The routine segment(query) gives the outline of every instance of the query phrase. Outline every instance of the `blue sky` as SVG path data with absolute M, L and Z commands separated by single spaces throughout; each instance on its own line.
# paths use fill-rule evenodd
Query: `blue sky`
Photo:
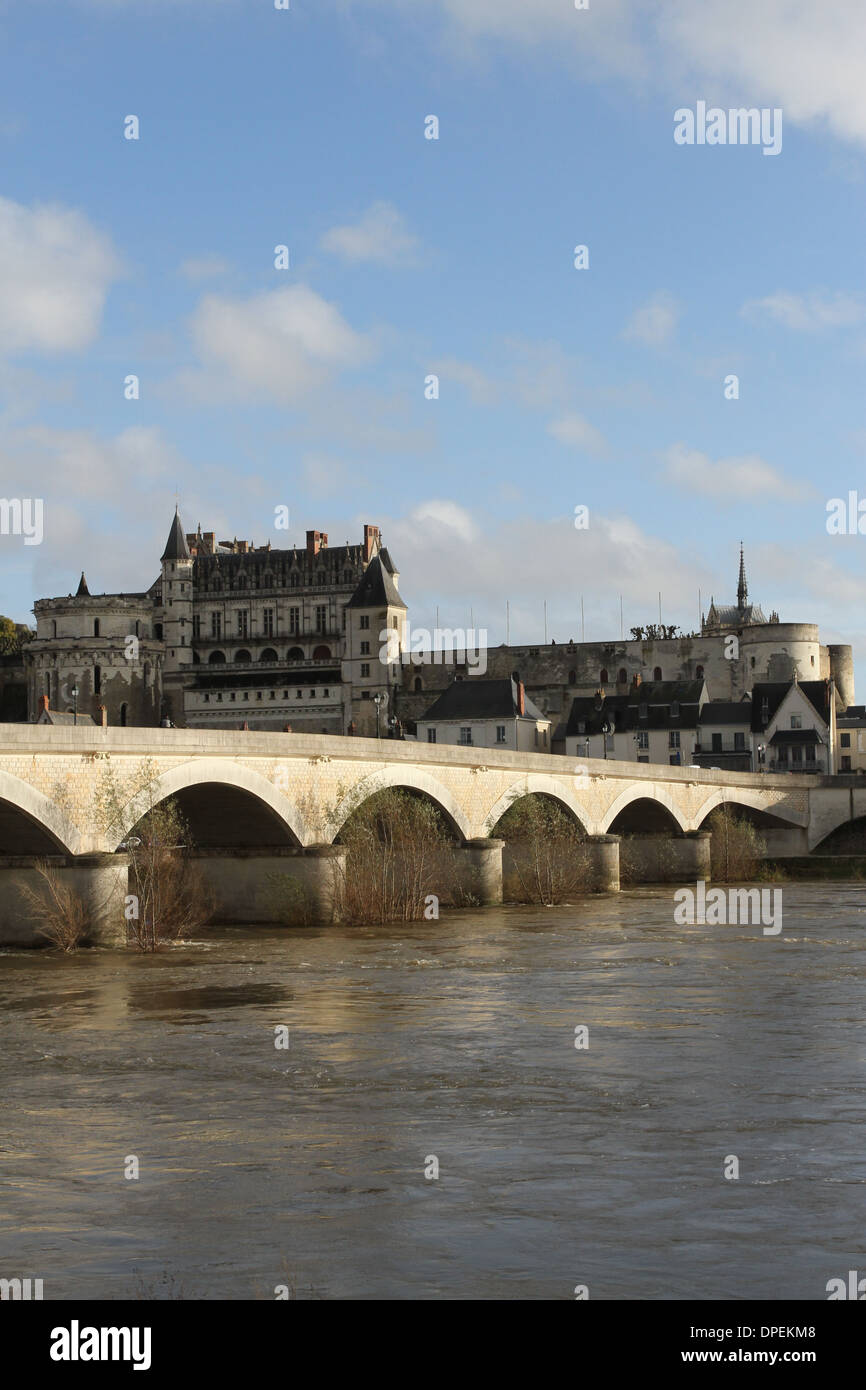
M 864 192 L 866 13 L 858 0 L 820 8 L 799 0 L 730 1 L 723 7 L 593 0 L 582 13 L 560 0 L 316 1 L 276 12 L 271 0 L 0 0 L 0 448 L 4 495 L 45 498 L 43 545 L 0 536 L 0 610 L 25 620 L 34 597 L 70 591 L 84 566 L 93 591 L 143 588 L 153 580 L 178 491 L 185 523 L 280 545 L 273 509 L 289 505 L 292 543 L 316 526 L 340 544 L 369 521 L 382 525 L 415 624 L 483 624 L 498 643 L 509 598 L 512 641 L 542 640 L 545 598 L 550 636 L 579 638 L 582 595 L 587 638 L 618 637 L 620 593 L 628 626 L 663 618 L 690 629 L 702 600 L 734 601 L 739 539 L 745 540 L 752 598 L 785 620 L 820 622 L 824 639 L 865 645 L 863 536 L 828 536 L 826 501 L 866 487 Z M 676 146 L 673 111 L 699 102 L 783 109 L 783 151 L 771 158 L 755 146 Z M 126 115 L 140 117 L 140 140 L 123 139 Z M 289 246 L 290 269 L 274 269 L 274 246 Z M 589 269 L 573 268 L 575 244 L 589 246 Z M 124 399 L 124 378 L 139 376 L 140 400 Z M 739 375 L 739 400 L 724 399 L 727 374 Z M 574 529 L 576 505 L 589 506 L 589 529 Z M 439 375 L 439 399 L 424 399 L 428 374 Z M 423 138 L 429 114 L 439 117 L 439 140 Z

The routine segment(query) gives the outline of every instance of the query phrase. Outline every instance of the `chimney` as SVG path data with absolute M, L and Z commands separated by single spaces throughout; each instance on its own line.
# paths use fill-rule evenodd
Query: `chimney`
M 380 531 L 378 527 L 371 525 L 365 524 L 364 529 L 364 555 L 365 561 L 369 562 L 380 545 Z
M 97 706 L 98 711 L 101 717 L 101 728 L 107 728 L 107 709 L 104 704 Z
M 49 697 L 46 693 L 40 696 L 39 703 L 39 716 L 44 712 L 47 713 L 50 707 L 49 702 Z
M 637 673 L 633 676 L 632 683 L 632 688 L 637 689 L 641 685 L 642 681 L 641 675 Z
M 518 716 L 525 716 L 525 688 L 523 682 L 518 680 L 517 685 L 517 700 Z
M 319 554 L 320 549 L 327 547 L 328 542 L 328 538 L 327 534 L 316 531 L 306 531 L 306 549 L 309 556 L 314 557 Z

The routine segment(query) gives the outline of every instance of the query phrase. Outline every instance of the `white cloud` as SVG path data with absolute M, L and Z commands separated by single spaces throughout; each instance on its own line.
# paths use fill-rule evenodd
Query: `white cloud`
M 813 490 L 808 486 L 787 478 L 757 454 L 751 454 L 720 459 L 714 462 L 703 452 L 678 444 L 671 447 L 664 456 L 666 481 L 689 491 L 735 503 L 745 498 L 773 497 L 786 501 L 796 501 L 811 495 Z
M 216 278 L 226 274 L 230 268 L 229 262 L 224 258 L 216 254 L 206 254 L 199 257 L 188 258 L 182 262 L 179 268 L 180 273 L 193 282 Z
M 375 354 L 371 339 L 351 329 L 337 308 L 305 285 L 292 285 L 242 300 L 210 294 L 202 299 L 193 317 L 192 332 L 203 370 L 182 375 L 181 383 L 197 394 L 211 397 L 231 394 L 240 398 L 269 398 L 285 404 L 296 402 L 326 382 L 336 370 L 364 365 Z
M 94 227 L 82 213 L 55 205 L 27 207 L 0 197 L 0 352 L 7 354 L 32 350 L 48 353 L 76 351 L 88 347 L 98 333 L 108 287 L 120 275 L 120 262 L 108 238 Z
M 679 309 L 676 301 L 668 292 L 658 291 L 643 305 L 636 309 L 624 331 L 624 336 L 629 339 L 640 341 L 651 347 L 661 347 L 669 343 L 675 331 L 679 316 Z
M 587 453 L 598 455 L 604 455 L 609 451 L 609 447 L 602 433 L 582 416 L 575 412 L 569 412 L 553 420 L 547 427 L 547 432 L 561 443 Z
M 419 245 L 418 239 L 410 233 L 403 215 L 390 203 L 381 201 L 372 205 L 355 224 L 335 227 L 322 236 L 321 244 L 324 249 L 351 263 L 372 262 L 392 266 L 408 265 L 416 262 Z
M 462 544 L 474 542 L 478 534 L 478 527 L 468 511 L 457 503 L 449 500 L 431 499 L 420 504 L 411 512 L 405 524 L 419 533 L 423 532 L 428 543 L 446 543 L 457 540 Z
M 779 291 L 761 299 L 747 301 L 742 307 L 741 313 L 748 317 L 756 317 L 764 314 L 793 331 L 811 332 L 823 329 L 850 325 L 860 322 L 864 316 L 864 305 L 856 295 L 838 292 L 832 295 L 818 292 L 803 294 L 787 291 Z

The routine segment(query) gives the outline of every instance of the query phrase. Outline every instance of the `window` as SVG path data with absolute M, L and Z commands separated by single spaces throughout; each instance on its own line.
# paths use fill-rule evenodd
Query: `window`
M 841 769 L 843 772 L 847 772 L 851 771 L 851 759 L 850 755 L 843 755 L 841 761 L 842 765 Z
M 240 649 L 235 652 L 234 659 L 235 663 L 247 664 L 251 662 L 251 655 L 248 649 Z
M 607 668 L 602 668 L 599 675 L 599 681 L 602 686 L 606 685 L 609 680 L 609 676 Z
M 323 698 L 329 698 L 330 696 L 329 688 L 324 688 L 323 693 Z
M 163 641 L 163 625 L 157 622 L 154 626 L 155 640 L 159 641 Z M 197 635 L 194 624 L 194 636 Z
M 201 628 L 201 616 L 197 614 L 192 617 L 193 639 L 198 640 L 201 634 L 200 630 Z
M 536 725 L 534 732 L 534 742 L 536 749 L 539 744 L 539 730 Z
M 369 630 L 370 622 L 369 615 L 362 615 L 359 620 L 359 626 L 361 630 Z
M 370 655 L 370 645 L 369 641 L 362 641 L 360 645 L 360 650 L 362 655 Z
M 843 732 L 840 737 L 841 747 L 850 749 L 851 743 L 850 733 Z
M 222 634 L 222 614 L 219 612 L 211 612 L 211 637 L 219 639 Z
M 263 663 L 267 663 L 276 664 L 278 661 L 278 656 L 276 650 L 272 648 L 266 648 L 261 652 L 260 661 Z
M 577 684 L 577 676 L 576 669 L 570 669 L 568 677 L 568 682 L 571 687 Z
M 643 750 L 648 750 L 649 746 L 649 733 L 645 730 L 640 730 L 637 735 L 637 748 Z
M 472 732 L 471 727 L 461 727 L 459 741 L 461 745 L 468 746 L 472 744 Z
M 792 730 L 802 728 L 802 716 L 797 714 L 792 714 L 790 718 L 790 726 Z
M 315 689 L 311 689 L 309 693 L 309 697 L 310 699 L 314 699 L 316 697 L 316 693 Z
M 100 636 L 100 619 L 94 619 L 93 628 L 93 634 L 96 638 Z
M 370 663 L 361 663 L 361 678 L 369 678 L 370 674 Z
M 210 694 L 208 693 L 204 693 L 203 697 L 203 701 L 206 703 L 210 701 Z
M 505 744 L 506 726 L 502 725 L 496 725 L 496 742 L 500 744 Z
M 262 693 L 263 692 L 260 691 L 256 692 L 256 699 L 260 701 L 262 698 Z
M 642 721 L 648 719 L 648 707 L 646 703 L 641 703 L 639 707 L 639 717 Z
M 745 733 L 741 731 L 734 733 L 734 747 L 735 751 L 745 751 Z
M 414 678 L 413 688 L 416 693 L 423 691 L 423 682 L 421 676 Z
M 290 634 L 295 635 L 300 632 L 300 609 L 297 607 L 291 607 L 289 610 L 289 630 Z
M 802 762 L 803 758 L 803 748 L 799 745 L 794 745 L 791 749 L 791 758 L 792 762 L 797 763 Z
M 237 610 L 236 616 L 237 620 L 237 635 L 242 638 L 248 637 L 248 614 L 247 610 Z
M 716 753 L 723 751 L 722 733 L 712 733 L 711 740 L 712 752 Z
M 296 698 L 298 699 L 302 699 L 304 693 L 300 690 L 296 690 Z
M 316 631 L 323 634 L 327 629 L 327 605 L 317 605 L 315 611 L 316 627 Z
M 265 608 L 263 611 L 263 636 L 274 636 L 274 610 L 271 608 Z
M 230 702 L 234 702 L 236 699 L 236 695 L 233 691 L 228 698 L 230 698 Z
M 671 730 L 669 734 L 669 747 L 672 749 L 679 749 L 681 745 L 680 742 L 680 731 L 676 730 Z
M 698 665 L 695 672 L 696 678 L 700 680 L 704 678 L 704 669 L 703 665 Z
M 123 702 L 120 707 L 120 723 L 121 727 L 127 727 L 127 716 L 128 708 L 127 703 Z
M 97 665 L 94 668 L 94 694 L 99 695 L 101 692 L 101 667 Z
M 627 683 L 628 679 L 627 672 L 625 668 L 620 668 L 617 678 L 617 684 L 623 684 Z
M 662 668 L 657 666 L 654 669 L 653 677 L 654 681 L 662 681 Z
M 436 728 L 428 728 L 427 733 L 427 739 L 428 743 L 436 743 Z
M 672 718 L 678 718 L 680 714 L 680 707 L 679 702 L 673 701 L 670 706 L 670 714 Z

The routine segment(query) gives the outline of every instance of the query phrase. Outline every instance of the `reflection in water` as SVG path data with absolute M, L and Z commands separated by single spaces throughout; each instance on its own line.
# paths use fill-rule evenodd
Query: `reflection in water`
M 642 890 L 557 909 L 510 908 L 449 914 L 440 921 L 353 930 L 225 929 L 153 957 L 107 952 L 0 952 L 4 1197 L 0 1207 L 1 1274 L 43 1277 L 46 1297 L 271 1298 L 276 1284 L 290 1283 L 300 1297 L 571 1297 L 576 1283 L 588 1283 L 592 1298 L 824 1298 L 827 1279 L 863 1264 L 866 1167 L 862 1154 L 866 887 L 786 885 L 783 936 L 766 938 L 757 927 L 674 926 L 672 890 Z M 139 1157 L 139 1181 L 124 1180 L 124 1159 Z M 722 1176 L 730 1153 L 741 1161 L 738 1182 Z M 274 1047 L 277 1026 L 289 1028 L 289 1049 Z M 439 1161 L 438 1181 L 423 1176 L 430 1154 Z M 587 1050 L 573 1045 L 580 1025 L 590 1029 Z

